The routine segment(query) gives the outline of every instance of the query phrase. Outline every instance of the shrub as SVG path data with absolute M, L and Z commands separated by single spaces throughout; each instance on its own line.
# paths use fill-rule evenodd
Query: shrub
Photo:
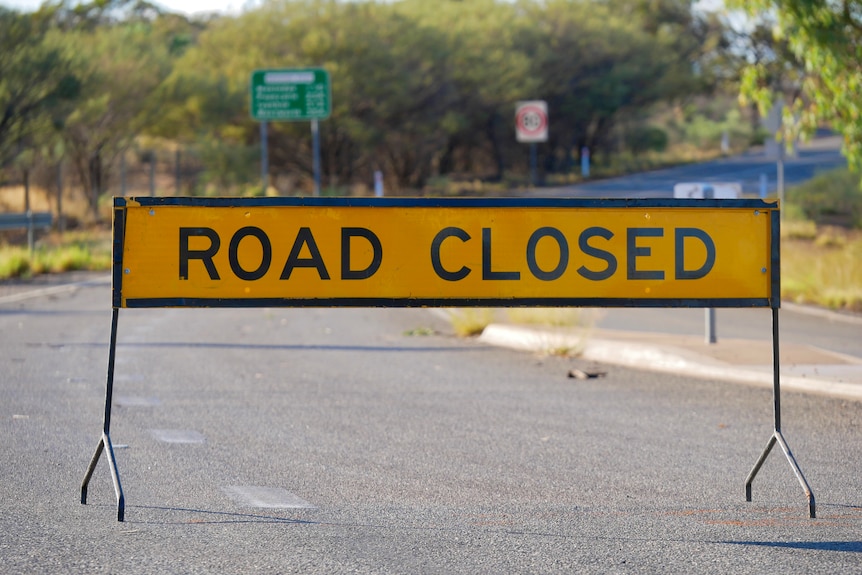
M 643 126 L 636 128 L 629 133 L 626 138 L 626 142 L 632 153 L 636 155 L 649 151 L 663 152 L 667 148 L 669 139 L 668 134 L 662 129 L 651 126 Z
M 859 174 L 855 174 L 846 169 L 838 169 L 819 174 L 804 184 L 788 189 L 786 195 L 786 201 L 789 207 L 798 208 L 806 218 L 820 224 L 828 224 L 854 228 L 862 228 L 862 188 Z

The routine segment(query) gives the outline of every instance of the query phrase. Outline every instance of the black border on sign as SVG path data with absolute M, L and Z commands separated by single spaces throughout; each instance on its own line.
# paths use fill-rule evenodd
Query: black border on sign
M 771 307 L 771 298 L 656 299 L 614 298 L 439 298 L 324 298 L 317 299 L 305 298 L 300 299 L 284 298 L 135 298 L 126 300 L 125 308 L 185 307 L 238 308 L 269 307 L 539 307 L 647 307 L 652 308 L 685 307 L 697 308 L 712 307 L 737 308 L 760 307 Z
M 771 272 L 770 307 L 774 309 L 780 308 L 781 292 L 780 275 L 780 240 L 781 236 L 780 223 L 780 213 L 778 209 L 771 212 L 771 260 L 770 264 Z
M 133 202 L 142 207 L 177 206 L 218 207 L 340 207 L 348 206 L 365 207 L 459 207 L 468 208 L 501 207 L 505 208 L 528 207 L 590 208 L 622 208 L 711 207 L 766 209 L 777 209 L 777 204 L 758 199 L 624 198 L 605 199 L 583 198 L 456 198 L 356 197 L 257 197 L 249 198 L 227 197 L 195 197 L 175 196 L 155 197 L 146 196 L 142 197 L 114 197 L 114 207 L 125 207 Z
M 112 307 L 117 308 L 122 307 L 123 254 L 123 250 L 125 237 L 125 209 L 119 206 L 115 198 L 113 214 L 113 233 L 112 256 Z
M 223 197 L 200 198 L 194 197 L 114 197 L 113 307 L 140 308 L 167 307 L 251 308 L 256 307 L 639 307 L 646 308 L 679 307 L 697 308 L 710 307 L 741 308 L 764 307 L 778 308 L 780 304 L 780 259 L 779 214 L 776 204 L 757 199 L 655 199 L 510 198 L 371 198 L 269 197 L 247 198 Z M 580 298 L 576 297 L 536 298 L 219 298 L 144 298 L 122 299 L 123 264 L 122 257 L 125 232 L 125 209 L 131 201 L 142 207 L 188 206 L 221 208 L 242 207 L 407 207 L 512 208 L 530 207 L 565 208 L 658 208 L 677 207 L 771 209 L 771 298 Z

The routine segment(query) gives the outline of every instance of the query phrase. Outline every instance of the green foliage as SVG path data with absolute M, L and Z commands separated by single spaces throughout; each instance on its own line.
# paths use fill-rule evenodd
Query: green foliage
M 239 144 L 223 140 L 207 140 L 203 141 L 197 149 L 198 154 L 205 167 L 200 183 L 206 188 L 215 188 L 219 195 L 236 188 L 246 186 L 251 184 L 260 177 L 256 163 L 260 156 L 260 151 L 258 147 Z
M 99 198 L 106 189 L 114 159 L 128 148 L 133 140 L 160 112 L 155 96 L 156 90 L 170 69 L 167 40 L 159 36 L 151 25 L 144 23 L 124 23 L 117 26 L 70 30 L 58 35 L 58 40 L 65 48 L 82 83 L 81 96 L 67 119 L 64 135 L 73 165 L 85 189 L 93 193 L 88 196 L 94 216 L 97 212 Z
M 726 135 L 730 150 L 746 149 L 759 135 L 743 115 L 731 96 L 713 98 L 707 101 L 701 99 L 674 110 L 665 125 L 672 142 L 696 147 L 704 151 L 719 151 Z
M 402 0 L 398 2 L 318 0 L 269 0 L 238 15 L 192 22 L 140 0 L 94 0 L 80 4 L 60 0 L 44 9 L 51 43 L 68 62 L 77 84 L 75 104 L 67 106 L 61 120 L 65 147 L 94 210 L 109 187 L 119 156 L 144 134 L 153 146 L 197 148 L 205 165 L 201 185 L 239 194 L 256 179 L 260 126 L 249 118 L 249 76 L 254 69 L 324 66 L 332 77 L 333 109 L 331 117 L 320 123 L 323 186 L 335 190 L 370 184 L 377 169 L 385 174 L 387 194 L 421 190 L 428 182 L 465 173 L 485 181 L 503 181 L 507 174 L 527 172 L 527 148 L 515 141 L 513 115 L 518 100 L 545 99 L 550 107 L 549 143 L 538 146 L 542 173 L 565 177 L 579 171 L 575 161 L 582 147 L 590 148 L 596 163 L 622 152 L 641 156 L 666 147 L 676 135 L 651 121 L 653 111 L 693 99 L 716 82 L 711 62 L 723 38 L 715 20 L 693 12 L 688 0 L 484 0 L 452 1 Z M 307 122 L 269 124 L 269 177 L 280 193 L 309 192 L 312 184 L 311 134 Z
M 568 158 L 583 145 L 612 147 L 614 125 L 641 117 L 651 105 L 697 91 L 702 87 L 691 66 L 700 49 L 697 22 L 686 3 L 664 0 L 660 19 L 650 7 L 620 0 L 613 7 L 588 0 L 434 2 L 407 0 L 396 3 L 273 0 L 238 17 L 214 20 L 179 60 L 163 89 L 172 103 L 156 130 L 164 136 L 203 140 L 215 138 L 248 144 L 257 138 L 257 125 L 248 118 L 248 77 L 258 68 L 324 66 L 332 73 L 333 115 L 321 125 L 323 173 L 331 186 L 371 181 L 374 170 L 383 170 L 390 190 L 422 187 L 431 177 L 454 172 L 481 172 L 489 168 L 497 180 L 513 158 L 524 159 L 523 146 L 514 142 L 513 115 L 517 100 L 546 98 L 552 111 L 550 143 L 542 148 L 546 158 Z M 269 146 L 272 177 L 297 173 L 308 188 L 311 184 L 310 135 L 306 124 L 278 123 L 271 126 Z M 548 170 L 567 170 L 571 160 L 545 162 Z
M 26 277 L 46 273 L 57 273 L 78 270 L 109 270 L 111 263 L 111 242 L 109 233 L 72 233 L 58 243 L 48 242 L 40 246 L 31 254 L 28 248 L 0 245 L 0 280 L 15 277 Z
M 31 268 L 29 255 L 27 248 L 7 248 L 3 250 L 2 257 L 0 257 L 0 279 L 15 277 L 26 277 L 30 272 Z
M 669 139 L 667 132 L 659 128 L 652 126 L 638 126 L 627 135 L 626 141 L 630 150 L 636 155 L 649 151 L 664 151 L 667 147 Z
M 65 115 L 64 103 L 75 98 L 79 90 L 79 81 L 72 73 L 69 58 L 56 46 L 45 38 L 51 27 L 41 14 L 20 14 L 0 6 L 0 167 L 4 166 L 19 154 L 23 148 L 36 146 L 53 135 L 55 126 L 62 126 Z
M 804 184 L 788 189 L 786 195 L 786 202 L 808 219 L 818 224 L 831 224 L 862 229 L 862 187 L 860 187 L 860 176 L 845 169 L 839 169 L 820 174 Z
M 700 147 L 710 146 L 715 147 L 719 142 L 722 136 L 723 130 L 722 124 L 711 120 L 703 114 L 696 114 L 685 126 L 685 134 L 686 140 L 691 142 Z
M 733 3 L 756 16 L 765 15 L 765 19 L 777 18 L 771 32 L 777 40 L 786 43 L 795 58 L 804 65 L 804 74 L 789 95 L 790 105 L 785 108 L 784 121 L 785 141 L 793 141 L 793 137 L 800 131 L 810 133 L 821 123 L 828 123 L 844 136 L 844 150 L 853 169 L 862 169 L 862 114 L 859 109 L 862 98 L 862 67 L 858 66 L 862 58 L 862 3 L 858 0 L 843 0 L 832 2 L 820 0 L 737 0 Z M 743 75 L 742 94 L 757 102 L 763 111 L 769 109 L 775 99 L 775 87 L 769 80 L 769 71 L 764 63 L 754 62 Z

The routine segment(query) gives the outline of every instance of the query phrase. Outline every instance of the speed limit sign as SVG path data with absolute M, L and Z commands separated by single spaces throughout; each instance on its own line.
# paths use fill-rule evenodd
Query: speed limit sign
M 525 101 L 517 103 L 515 119 L 517 141 L 530 143 L 535 142 L 545 142 L 548 138 L 548 123 L 547 104 L 545 101 L 538 100 L 534 101 Z

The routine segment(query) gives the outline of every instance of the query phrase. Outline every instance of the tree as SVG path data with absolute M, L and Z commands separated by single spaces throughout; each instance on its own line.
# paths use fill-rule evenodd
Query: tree
M 81 94 L 76 106 L 67 119 L 64 132 L 68 152 L 80 181 L 84 185 L 93 215 L 98 218 L 98 202 L 109 180 L 110 168 L 116 158 L 128 148 L 135 138 L 159 113 L 154 93 L 171 68 L 166 42 L 155 33 L 151 25 L 144 22 L 131 22 L 110 26 L 100 26 L 91 31 L 86 29 L 67 31 L 62 34 L 62 40 L 74 62 L 77 73 L 81 79 Z
M 620 0 L 606 4 L 582 0 L 548 0 L 544 2 L 522 2 L 522 8 L 532 26 L 523 26 L 518 46 L 529 57 L 532 73 L 539 78 L 538 97 L 548 101 L 551 128 L 544 163 L 547 170 L 567 169 L 575 150 L 585 147 L 608 152 L 618 147 L 616 128 L 625 123 L 637 124 L 659 103 L 691 95 L 702 88 L 693 71 L 698 54 L 690 40 L 680 39 L 694 23 L 686 8 L 670 0 L 660 3 L 675 14 L 682 25 L 670 21 L 658 26 L 651 12 L 634 2 Z
M 50 26 L 42 13 L 22 14 L 0 7 L 0 168 L 10 162 L 26 145 L 31 146 L 40 138 L 50 136 L 63 122 L 66 110 L 64 104 L 74 99 L 79 91 L 79 80 L 72 74 L 70 60 L 61 49 L 45 39 Z
M 781 95 L 782 99 L 794 100 L 802 95 L 802 81 L 805 76 L 805 68 L 790 49 L 786 39 L 776 38 L 773 32 L 775 25 L 774 18 L 763 14 L 759 19 L 742 23 L 735 17 L 723 17 L 725 24 L 723 28 L 724 40 L 723 44 L 709 64 L 714 74 L 720 78 L 722 90 L 728 93 L 732 91 L 739 95 L 742 80 L 746 73 L 746 69 L 750 67 L 758 69 L 757 83 L 770 94 Z M 749 117 L 752 133 L 757 133 L 761 128 L 761 116 L 758 102 L 746 97 L 743 102 L 750 110 Z
M 248 117 L 249 78 L 253 69 L 325 67 L 332 77 L 332 116 L 320 124 L 322 172 L 330 187 L 370 180 L 374 169 L 385 171 L 388 188 L 421 188 L 429 177 L 461 171 L 499 178 L 515 158 L 524 158 L 524 147 L 515 142 L 513 116 L 517 100 L 544 99 L 550 103 L 551 135 L 546 157 L 562 159 L 550 169 L 567 169 L 572 150 L 583 145 L 613 147 L 621 124 L 634 130 L 656 104 L 689 97 L 704 87 L 704 74 L 697 74 L 696 63 L 712 45 L 714 30 L 692 15 L 688 0 L 403 0 L 396 2 L 313 0 L 269 0 L 239 16 L 212 20 L 178 62 L 160 91 L 164 102 L 160 121 L 148 128 L 149 133 L 190 140 L 216 157 L 246 158 L 259 141 L 258 125 Z M 270 176 L 287 175 L 310 188 L 312 156 L 309 123 L 273 122 L 269 127 Z M 243 178 L 226 175 L 217 179 L 230 186 L 240 185 Z M 225 170 L 233 170 L 236 162 L 220 161 Z
M 166 85 L 176 94 L 182 112 L 188 119 L 186 133 L 201 143 L 217 138 L 239 150 L 257 140 L 257 123 L 250 120 L 248 109 L 248 82 L 253 69 L 323 67 L 332 74 L 332 116 L 320 124 L 322 160 L 321 169 L 331 185 L 359 180 L 370 182 L 374 168 L 383 169 L 391 178 L 392 186 L 420 188 L 452 129 L 452 112 L 456 107 L 445 38 L 434 28 L 419 26 L 412 18 L 387 5 L 372 3 L 344 3 L 297 0 L 268 3 L 237 18 L 215 21 L 178 63 Z M 312 169 L 311 137 L 308 122 L 272 122 L 269 131 L 269 152 L 271 173 L 297 175 L 310 184 Z
M 804 64 L 805 76 L 802 81 L 802 93 L 792 99 L 785 111 L 785 141 L 792 141 L 797 132 L 810 133 L 821 123 L 829 124 L 843 135 L 845 153 L 852 169 L 862 170 L 862 44 L 862 1 L 854 0 L 734 0 L 734 6 L 744 8 L 750 16 L 774 15 L 776 22 L 773 32 L 777 39 L 785 40 L 796 58 Z M 762 64 L 752 64 L 745 72 L 742 87 L 742 95 L 757 102 L 763 112 L 772 106 L 774 95 L 768 81 L 768 71 Z
M 529 58 L 516 45 L 522 27 L 529 24 L 520 14 L 514 3 L 486 0 L 430 2 L 419 0 L 404 0 L 399 5 L 400 9 L 423 26 L 432 27 L 443 35 L 447 44 L 448 70 L 453 84 L 455 101 L 448 118 L 452 126 L 444 148 L 439 154 L 438 170 L 443 173 L 464 172 L 487 174 L 493 179 L 502 178 L 510 145 L 514 140 L 513 118 L 516 101 L 535 98 L 539 81 L 531 74 Z

